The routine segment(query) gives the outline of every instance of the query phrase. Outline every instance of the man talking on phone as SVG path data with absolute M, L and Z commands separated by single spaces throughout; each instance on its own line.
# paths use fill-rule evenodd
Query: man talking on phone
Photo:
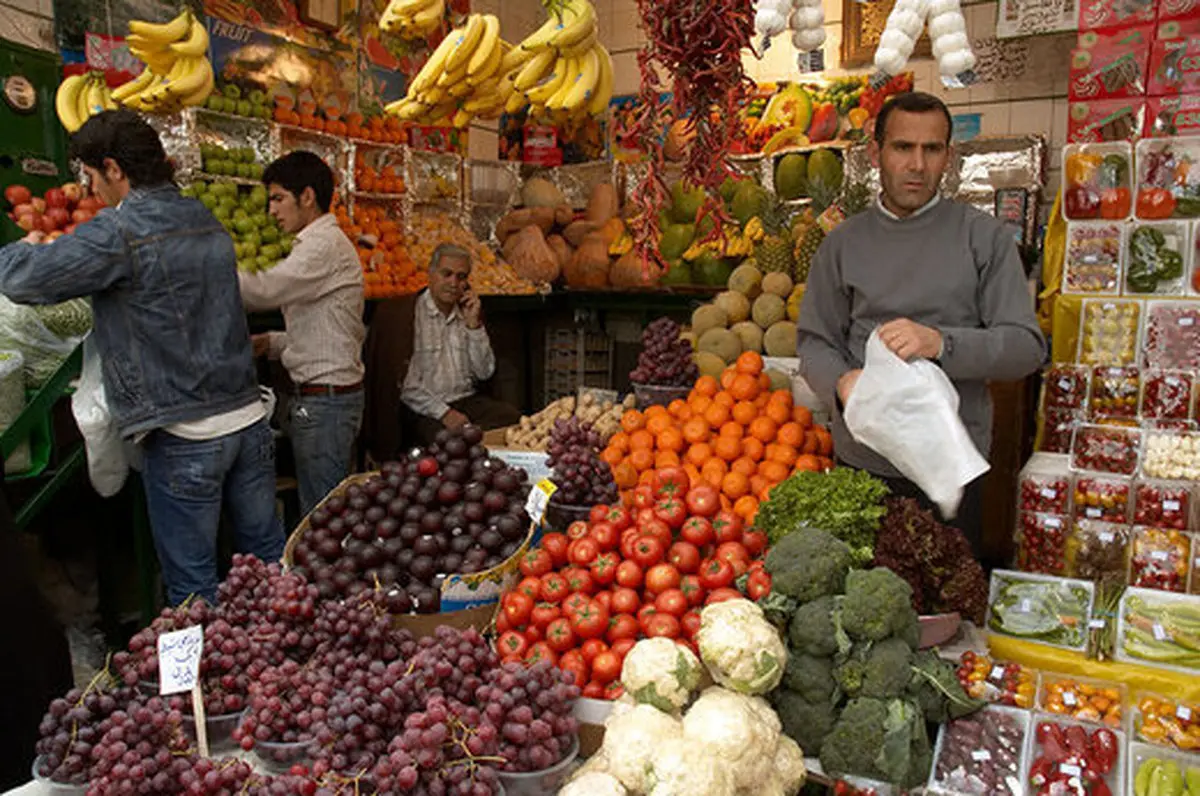
M 470 286 L 471 256 L 465 249 L 445 243 L 433 252 L 428 274 L 428 288 L 416 299 L 413 322 L 413 352 L 401 389 L 401 398 L 409 416 L 408 424 L 420 445 L 430 444 L 440 429 L 458 429 L 469 422 L 487 429 L 510 425 L 519 421 L 519 414 L 514 407 L 476 392 L 478 384 L 491 378 L 495 370 L 495 358 L 483 320 L 481 302 Z

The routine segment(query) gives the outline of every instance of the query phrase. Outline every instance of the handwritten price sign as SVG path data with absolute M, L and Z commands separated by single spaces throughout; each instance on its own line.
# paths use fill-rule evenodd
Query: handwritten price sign
M 203 645 L 203 629 L 199 625 L 160 635 L 157 642 L 161 695 L 168 695 L 192 690 L 198 683 L 199 666 Z

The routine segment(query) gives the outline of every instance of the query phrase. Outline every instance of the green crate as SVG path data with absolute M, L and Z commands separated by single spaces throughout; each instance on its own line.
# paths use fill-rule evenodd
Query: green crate
M 34 420 L 30 430 L 28 440 L 30 447 L 31 464 L 29 468 L 22 472 L 4 475 L 5 480 L 10 482 L 31 479 L 39 476 L 48 468 L 53 449 L 53 436 L 52 419 L 47 412 Z

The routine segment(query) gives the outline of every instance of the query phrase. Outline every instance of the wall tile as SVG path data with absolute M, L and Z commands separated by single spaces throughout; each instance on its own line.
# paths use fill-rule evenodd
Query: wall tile
M 0 31 L 3 31 L 3 37 L 14 42 L 39 49 L 54 50 L 52 19 L 0 3 Z
M 965 113 L 981 113 L 981 135 L 1007 135 L 1010 131 L 1010 107 L 1008 103 L 995 103 L 991 104 L 969 105 L 961 110 Z
M 637 64 L 636 53 L 632 51 L 613 52 L 614 72 L 614 95 L 621 95 L 636 94 L 640 86 L 640 76 Z
M 473 159 L 496 160 L 498 156 L 498 135 L 496 122 L 493 120 L 471 125 L 469 133 L 469 157 Z
M 840 23 L 843 18 L 843 4 L 842 0 L 823 0 L 823 8 L 825 15 L 825 19 L 827 23 L 835 22 Z
M 988 2 L 964 8 L 964 14 L 967 18 L 970 38 L 989 38 L 995 35 L 997 11 L 997 6 L 995 2 Z
M 41 12 L 38 0 L 5 0 L 0 3 L 0 7 L 5 7 L 33 14 L 41 15 Z
M 612 10 L 613 0 L 592 0 L 597 12 L 597 32 L 599 42 L 607 47 L 611 44 L 612 32 L 615 26 Z
M 1052 133 L 1052 122 L 1054 110 L 1053 100 L 1046 99 L 1027 102 L 1013 102 L 1010 106 L 1010 132 L 1014 134 L 1024 134 L 1029 133 L 1041 135 L 1049 139 Z
M 1052 151 L 1058 150 L 1066 141 L 1068 122 L 1069 101 L 1065 98 L 1057 98 L 1053 101 L 1052 122 L 1049 143 Z

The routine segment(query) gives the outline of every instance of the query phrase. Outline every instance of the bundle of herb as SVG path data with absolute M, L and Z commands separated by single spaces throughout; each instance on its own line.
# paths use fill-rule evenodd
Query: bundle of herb
M 875 535 L 885 511 L 883 502 L 888 490 L 883 483 L 865 472 L 849 468 L 836 468 L 825 473 L 802 471 L 772 489 L 768 499 L 759 507 L 754 526 L 768 535 L 772 545 L 782 538 L 803 528 L 824 529 L 850 546 L 853 553 L 855 566 L 865 566 L 872 560 Z

